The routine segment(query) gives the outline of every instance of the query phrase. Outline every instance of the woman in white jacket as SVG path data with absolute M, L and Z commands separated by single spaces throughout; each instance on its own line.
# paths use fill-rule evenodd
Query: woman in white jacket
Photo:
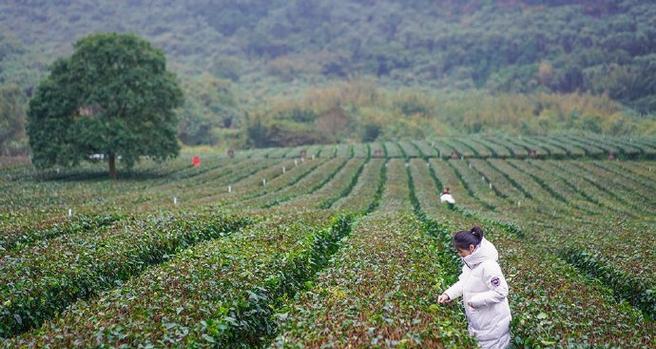
M 468 322 L 469 333 L 476 338 L 481 348 L 488 349 L 502 349 L 510 346 L 510 329 L 511 315 L 507 297 L 509 289 L 498 262 L 498 253 L 494 245 L 483 237 L 484 233 L 480 227 L 475 227 L 468 231 L 461 231 L 456 233 L 453 238 L 455 246 L 464 263 L 459 280 L 438 297 L 438 303 L 444 304 L 462 296 Z

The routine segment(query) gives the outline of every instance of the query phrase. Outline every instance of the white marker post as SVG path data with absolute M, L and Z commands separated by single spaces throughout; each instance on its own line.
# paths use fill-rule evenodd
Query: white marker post
M 72 209 L 69 208 L 68 211 L 68 216 L 69 218 L 72 217 Z
M 284 166 L 283 165 L 282 170 L 283 174 L 286 173 L 286 167 Z
M 489 183 L 489 188 L 492 189 L 492 183 Z
M 294 162 L 294 166 L 297 167 L 298 165 L 298 160 L 295 159 Z
M 175 205 L 177 205 L 178 204 L 177 197 L 173 197 L 174 206 Z
M 521 207 L 521 201 L 518 201 L 517 203 L 517 207 Z
M 228 193 L 231 193 L 232 192 L 232 188 L 230 184 L 228 187 Z
M 266 180 L 264 177 L 262 180 L 262 185 L 265 186 L 266 184 Z
M 482 175 L 481 179 L 484 183 L 485 181 L 485 177 L 483 176 Z

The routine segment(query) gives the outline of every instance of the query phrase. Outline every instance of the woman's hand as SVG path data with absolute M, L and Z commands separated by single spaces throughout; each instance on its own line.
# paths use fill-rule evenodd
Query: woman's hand
M 442 293 L 438 298 L 438 303 L 441 304 L 449 303 L 451 301 L 450 297 L 446 294 Z

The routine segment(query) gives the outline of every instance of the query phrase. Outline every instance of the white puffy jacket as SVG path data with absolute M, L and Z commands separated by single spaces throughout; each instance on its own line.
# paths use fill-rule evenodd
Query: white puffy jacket
M 510 329 L 511 315 L 507 297 L 509 289 L 498 262 L 498 252 L 492 243 L 483 238 L 481 242 L 471 254 L 463 258 L 464 264 L 458 281 L 444 292 L 452 299 L 462 296 L 469 324 L 468 329 L 470 334 L 477 339 L 482 349 L 498 349 L 507 348 L 510 343 Z
M 440 195 L 440 199 L 441 203 L 442 203 L 446 202 L 451 204 L 455 204 L 455 201 L 452 195 L 448 193 L 447 193 Z

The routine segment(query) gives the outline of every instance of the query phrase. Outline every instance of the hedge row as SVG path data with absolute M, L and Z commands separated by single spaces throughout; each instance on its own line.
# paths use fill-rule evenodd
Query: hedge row
M 75 234 L 103 228 L 111 225 L 120 220 L 126 218 L 121 215 L 111 213 L 102 215 L 77 215 L 46 227 L 35 227 L 3 233 L 0 237 L 0 251 L 19 249 L 36 242 L 52 238 L 63 235 Z
M 439 204 L 437 189 L 425 166 L 419 162 L 412 162 L 411 169 L 416 195 L 421 211 L 426 213 L 427 219 L 434 228 L 437 243 L 447 246 L 451 245 L 451 234 L 456 231 L 467 229 L 474 225 L 481 225 L 486 232 L 486 237 L 495 244 L 500 253 L 501 265 L 511 289 L 509 299 L 514 319 L 512 325 L 513 341 L 516 347 L 580 347 L 604 345 L 641 348 L 652 342 L 655 325 L 627 303 L 618 303 L 608 287 L 581 275 L 578 271 L 550 252 L 547 246 L 531 243 L 534 239 L 520 240 L 501 226 L 489 224 L 475 216 L 466 217 L 459 212 L 448 209 Z M 454 251 L 450 270 L 458 270 L 460 265 Z M 535 236 L 536 232 L 524 231 L 527 236 Z M 449 268 L 448 258 L 442 264 Z
M 319 274 L 317 281 L 312 283 L 307 291 L 277 311 L 282 330 L 272 343 L 271 348 L 442 348 L 474 348 L 475 344 L 467 332 L 463 315 L 458 309 L 437 305 L 438 291 L 446 287 L 445 271 L 435 257 L 440 249 L 423 231 L 421 222 L 408 214 L 386 214 L 375 212 L 358 222 L 351 236 L 329 266 Z
M 252 347 L 258 345 L 276 330 L 272 309 L 303 287 L 328 260 L 338 247 L 341 239 L 350 232 L 350 217 L 342 216 L 331 219 L 324 213 L 300 213 L 284 216 L 268 217 L 255 224 L 243 229 L 241 233 L 203 243 L 179 254 L 171 260 L 148 270 L 139 276 L 89 302 L 78 302 L 55 319 L 47 322 L 39 329 L 13 339 L 8 346 L 44 347 L 121 347 Z
M 49 240 L 47 244 L 33 246 L 4 256 L 0 264 L 0 298 L 3 302 L 0 306 L 0 337 L 8 337 L 37 326 L 78 299 L 84 299 L 96 294 L 101 290 L 111 288 L 144 270 L 148 266 L 168 259 L 177 252 L 198 242 L 227 235 L 250 223 L 249 219 L 219 214 L 183 214 L 175 216 L 155 216 L 145 219 L 127 221 L 104 230 L 90 231 L 86 234 L 66 235 Z

